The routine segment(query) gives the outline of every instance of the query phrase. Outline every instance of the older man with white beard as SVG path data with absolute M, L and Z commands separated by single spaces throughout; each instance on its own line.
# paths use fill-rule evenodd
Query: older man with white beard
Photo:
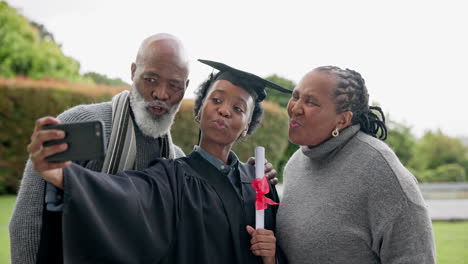
M 45 157 L 64 150 L 58 147 L 42 147 L 45 141 L 61 138 L 65 135 L 47 131 L 41 131 L 42 126 L 62 122 L 99 120 L 103 122 L 107 141 L 108 151 L 104 160 L 90 160 L 77 163 L 84 167 L 96 171 L 104 171 L 112 173 L 126 169 L 145 169 L 157 157 L 175 158 L 185 155 L 181 149 L 173 144 L 170 135 L 170 128 L 189 82 L 188 77 L 188 59 L 181 42 L 174 36 L 167 34 L 156 34 L 145 39 L 140 46 L 135 62 L 131 66 L 131 74 L 133 83 L 130 93 L 126 91 L 114 96 L 112 101 L 95 104 L 74 106 L 61 114 L 56 118 L 46 117 L 37 120 L 28 150 L 30 157 L 26 165 L 20 187 L 14 212 L 10 223 L 11 257 L 13 264 L 46 263 L 63 263 L 61 249 L 61 216 L 62 194 L 54 187 L 46 184 L 36 172 L 39 168 L 61 168 L 68 162 L 50 163 L 45 161 Z

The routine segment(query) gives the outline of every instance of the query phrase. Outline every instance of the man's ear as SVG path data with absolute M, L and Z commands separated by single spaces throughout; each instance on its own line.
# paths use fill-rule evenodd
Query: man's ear
M 340 130 L 345 128 L 351 125 L 352 121 L 353 114 L 351 111 L 347 111 L 339 114 L 338 121 L 336 127 L 337 128 Z
M 137 67 L 135 63 L 132 63 L 131 66 L 131 80 L 133 81 L 135 73 Z

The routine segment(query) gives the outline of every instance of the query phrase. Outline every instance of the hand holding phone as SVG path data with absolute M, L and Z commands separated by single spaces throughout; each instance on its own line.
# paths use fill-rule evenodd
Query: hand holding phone
M 63 187 L 63 170 L 61 169 L 68 167 L 71 163 L 71 161 L 57 162 L 49 162 L 45 160 L 46 157 L 57 153 L 62 152 L 68 148 L 67 144 L 59 144 L 47 147 L 43 147 L 44 142 L 54 140 L 64 139 L 65 135 L 64 131 L 60 130 L 43 130 L 43 126 L 59 124 L 59 120 L 50 116 L 46 116 L 36 120 L 30 144 L 28 144 L 27 148 L 33 168 L 37 172 L 47 181 L 62 189 Z
M 72 160 L 74 161 L 89 160 L 102 159 L 105 154 L 105 145 L 103 125 L 102 121 L 85 121 L 87 122 L 62 123 L 44 126 L 41 128 L 44 130 L 49 130 L 51 129 L 64 131 L 65 135 L 64 139 L 52 140 L 43 143 L 44 148 L 45 147 L 63 143 L 66 143 L 68 146 L 66 150 L 47 157 L 44 159 L 49 162 L 60 162 Z

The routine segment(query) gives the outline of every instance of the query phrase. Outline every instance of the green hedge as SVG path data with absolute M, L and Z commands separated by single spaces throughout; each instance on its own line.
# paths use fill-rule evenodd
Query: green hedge
M 59 88 L 20 88 L 0 82 L 0 194 L 17 192 L 25 163 L 28 157 L 26 148 L 29 143 L 35 120 L 40 117 L 48 115 L 55 116 L 62 112 L 66 109 L 79 104 L 101 102 L 111 99 L 109 91 L 101 93 L 80 92 L 76 89 L 69 91 Z M 275 167 L 281 158 L 287 145 L 287 115 L 283 109 L 271 103 L 265 103 L 265 116 L 263 122 L 254 135 L 235 145 L 234 151 L 238 154 L 239 158 L 244 161 L 249 157 L 254 155 L 254 146 L 261 145 L 265 147 L 267 158 Z M 172 130 L 174 141 L 177 145 L 181 146 L 186 153 L 191 152 L 193 145 L 197 143 L 198 133 L 198 126 L 193 120 L 192 108 L 194 104 L 192 100 L 185 99 Z
M 28 156 L 26 148 L 29 143 L 35 120 L 40 117 L 48 115 L 55 116 L 72 106 L 85 103 L 89 103 L 102 101 L 110 99 L 110 95 L 104 95 L 96 97 L 78 93 L 54 89 L 16 88 L 0 86 L 0 194 L 7 193 L 15 193 L 19 185 L 19 183 L 26 160 Z

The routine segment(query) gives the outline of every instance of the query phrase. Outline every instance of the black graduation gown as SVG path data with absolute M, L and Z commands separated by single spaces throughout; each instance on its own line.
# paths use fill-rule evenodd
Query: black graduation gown
M 127 171 L 112 176 L 88 170 L 73 164 L 64 171 L 65 190 L 63 220 L 63 243 L 65 263 L 261 263 L 261 258 L 254 256 L 250 250 L 250 237 L 246 230 L 246 224 L 255 227 L 255 192 L 249 183 L 255 178 L 255 170 L 253 166 L 238 162 L 238 171 L 242 184 L 242 198 L 238 195 L 228 178 L 196 152 L 192 152 L 189 156 L 173 160 L 159 159 L 156 164 L 144 171 Z M 277 206 L 270 206 L 265 211 L 265 229 L 274 230 Z M 267 196 L 275 201 L 279 201 L 275 188 L 270 186 L 271 191 Z

